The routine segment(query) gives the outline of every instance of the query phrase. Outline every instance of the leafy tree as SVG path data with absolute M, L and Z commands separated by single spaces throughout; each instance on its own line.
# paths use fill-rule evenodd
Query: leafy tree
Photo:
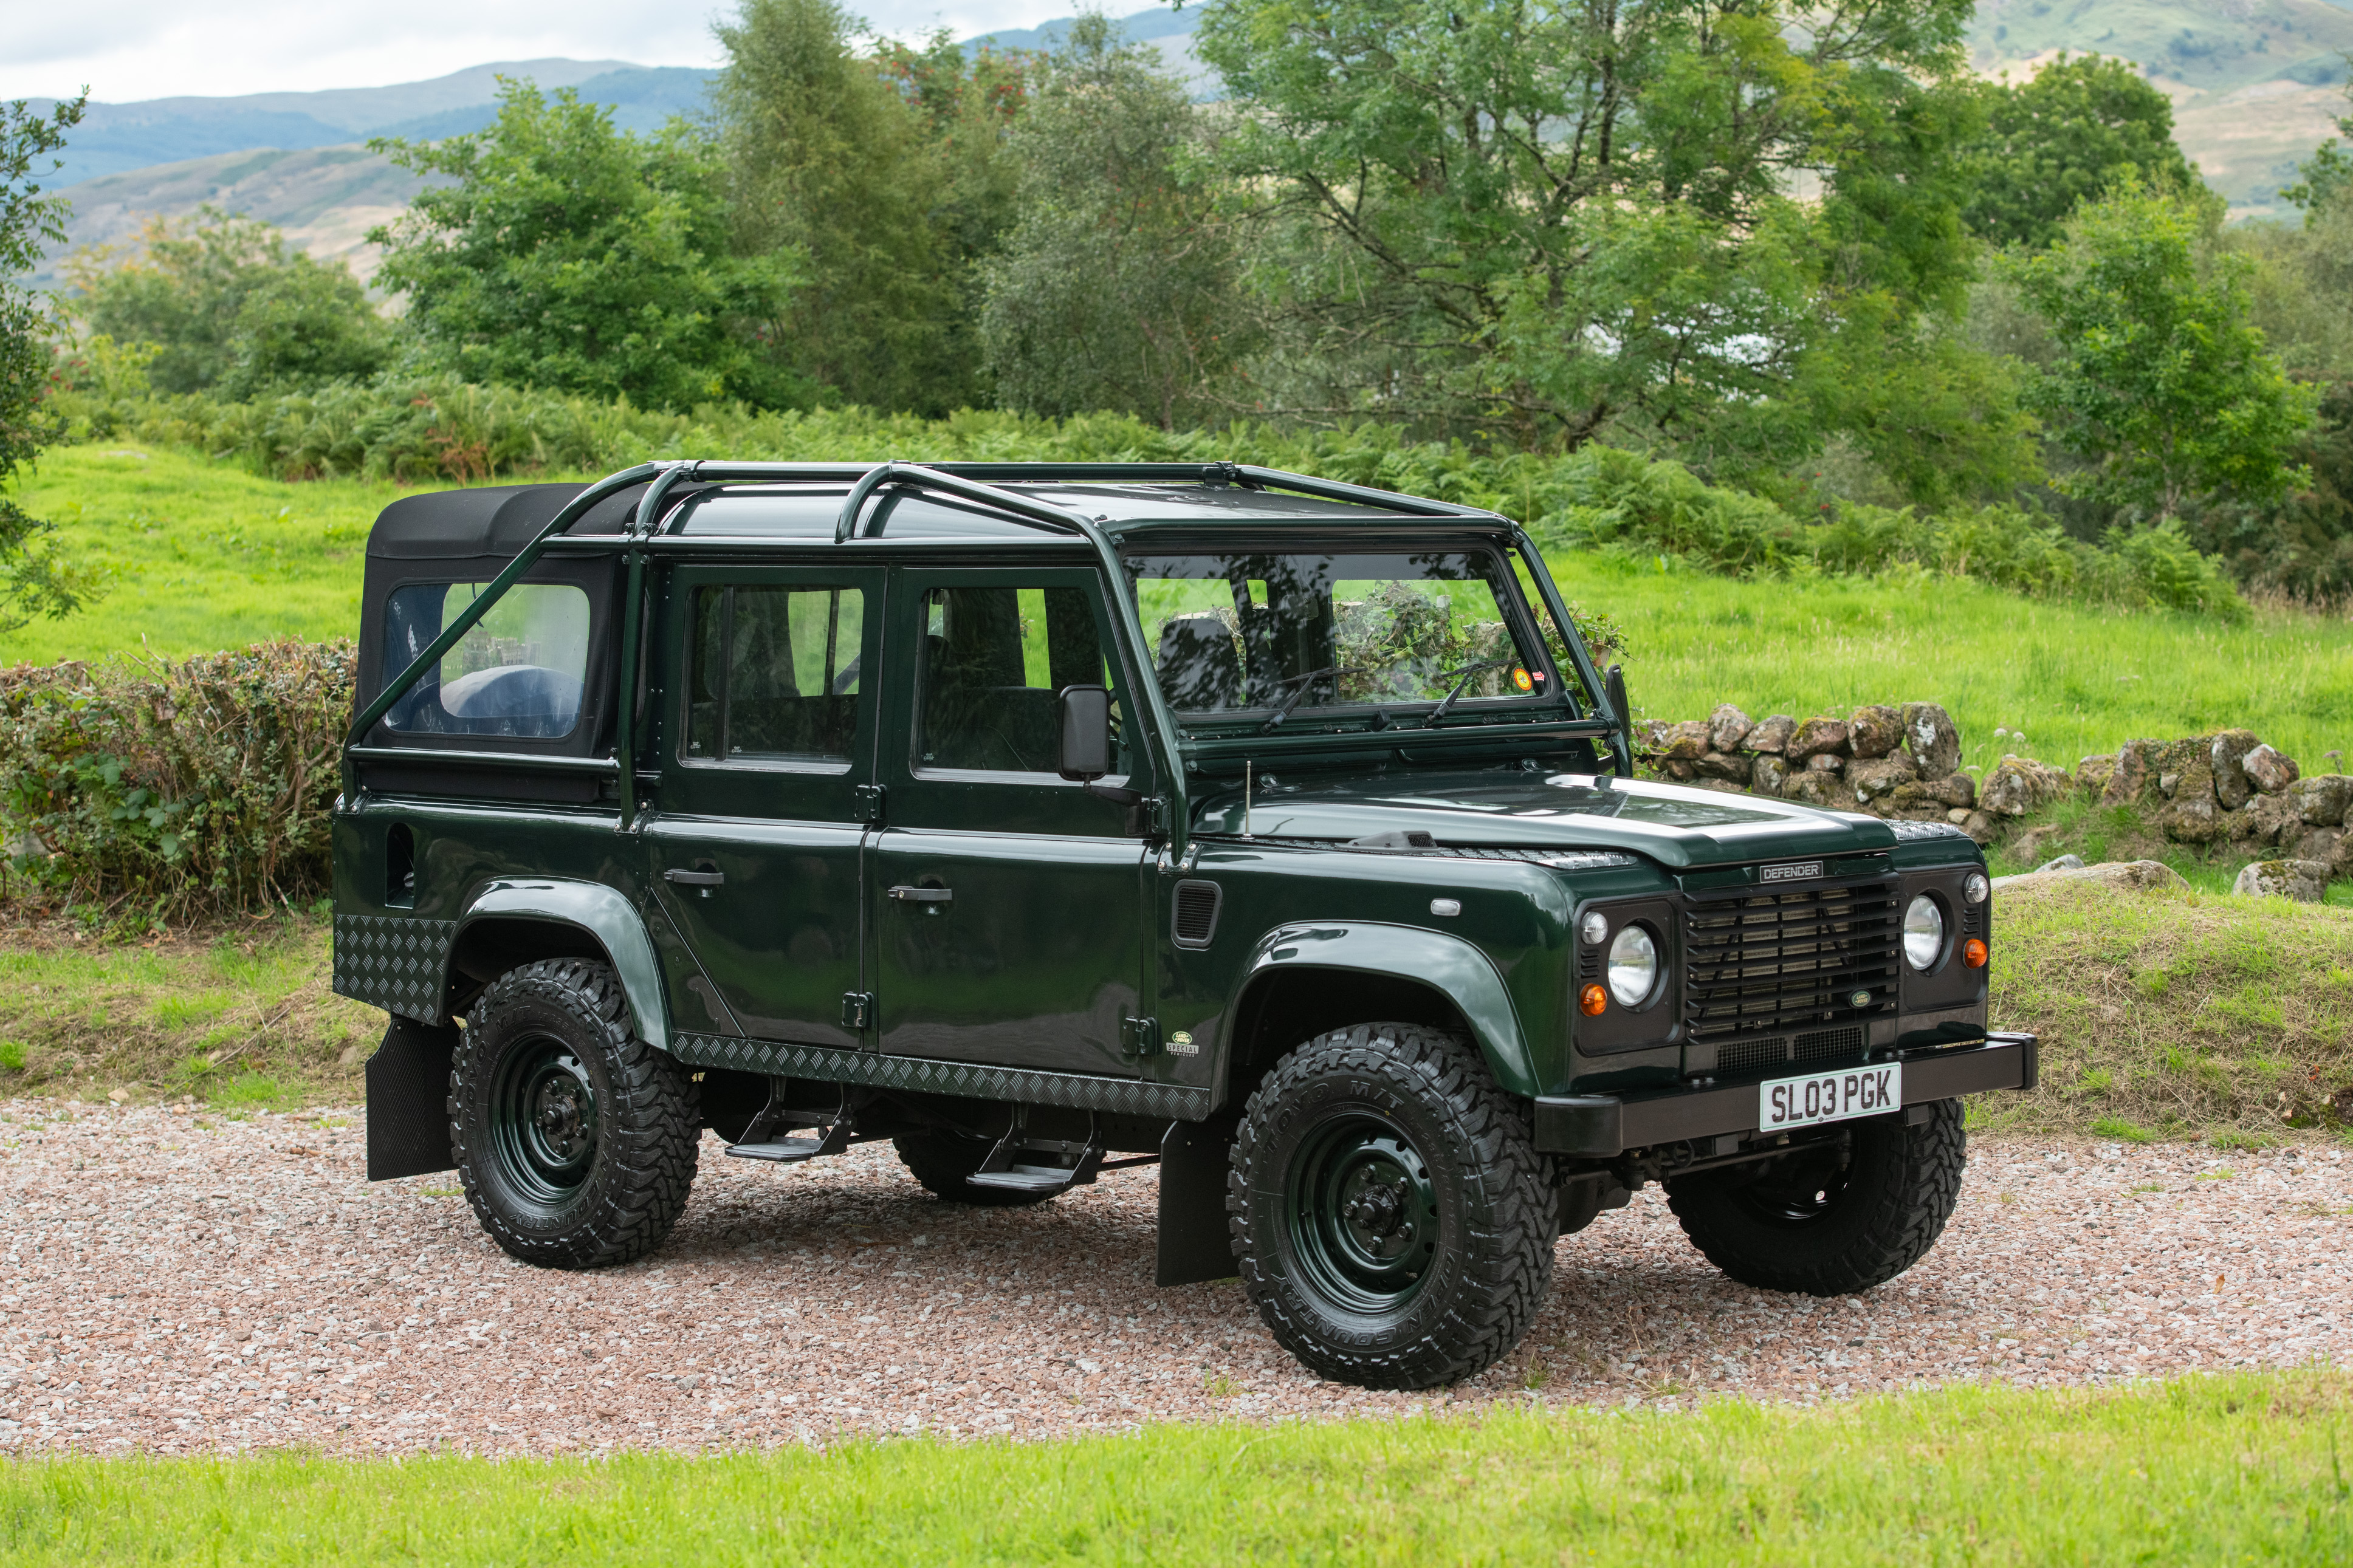
M 1049 64 L 1012 141 L 1024 167 L 1019 216 L 1000 255 L 984 265 L 987 298 L 982 325 L 999 401 L 1007 408 L 1053 416 L 1109 409 L 1153 419 L 1166 428 L 1199 422 L 1209 413 L 1208 388 L 1232 363 L 1245 339 L 1237 238 L 1209 192 L 1183 179 L 1179 166 L 1199 140 L 1198 113 L 1181 85 L 1158 70 L 1156 50 L 1119 43 L 1100 12 L 1075 20 L 1064 47 Z
M 76 295 L 71 308 L 92 330 L 123 344 L 150 343 L 157 349 L 146 372 L 154 387 L 171 393 L 211 392 L 232 401 L 345 377 L 364 377 L 385 367 L 393 353 L 391 328 L 371 306 L 362 287 L 341 263 L 322 264 L 288 245 L 276 226 L 206 206 L 194 221 L 150 220 L 134 252 L 121 259 L 109 247 L 77 254 L 65 268 Z
M 974 265 L 1008 222 L 1015 169 L 1003 155 L 1004 132 L 1022 103 L 1019 62 L 984 53 L 970 62 L 941 34 L 921 49 L 886 44 L 871 55 L 856 47 L 866 26 L 828 0 L 745 0 L 736 19 L 715 29 L 729 57 L 714 100 L 733 193 L 736 245 L 747 255 L 791 252 L 805 257 L 805 284 L 772 319 L 765 333 L 777 362 L 822 389 L 827 399 L 934 416 L 987 401 L 975 317 Z
M 2188 189 L 2198 180 L 2174 139 L 2170 101 L 2129 62 L 2094 55 L 2071 58 L 2063 52 L 2023 82 L 1984 83 L 1985 124 L 1962 153 L 1972 188 L 1964 216 L 1970 231 L 1998 246 L 2045 247 L 2057 240 L 2068 217 L 2081 203 L 2102 194 L 2127 171 L 2151 185 Z
M 15 280 L 41 258 L 44 240 L 62 245 L 66 203 L 44 193 L 37 179 L 62 165 L 54 155 L 65 143 L 67 131 L 79 122 L 88 101 L 86 94 L 40 115 L 21 100 L 0 106 L 0 487 L 30 468 L 54 430 L 40 410 L 52 363 L 47 337 L 51 324 L 42 302 Z M 56 617 L 70 613 L 96 594 L 100 578 L 96 570 L 59 560 L 54 551 L 34 551 L 32 542 L 54 525 L 28 515 L 11 497 L 0 492 L 0 630 L 16 629 L 35 616 Z
M 1894 0 L 1871 6 L 1802 9 L 1788 0 L 1582 0 L 1567 5 L 1506 0 L 1210 0 L 1198 50 L 1222 73 L 1243 113 L 1220 158 L 1247 197 L 1271 196 L 1294 237 L 1263 253 L 1256 271 L 1292 333 L 1271 364 L 1307 365 L 1329 388 L 1321 408 L 1295 392 L 1282 399 L 1301 412 L 1404 417 L 1431 430 L 1570 448 L 1610 430 L 1672 440 L 1717 472 L 1782 460 L 1820 442 L 1824 429 L 1808 365 L 1857 321 L 1871 343 L 1845 362 L 1867 369 L 1915 340 L 1923 313 L 1957 308 L 1969 268 L 1949 151 L 1976 111 L 1961 79 L 1966 0 Z
M 2089 466 L 2053 481 L 2063 493 L 2164 523 L 2195 502 L 2220 498 L 2256 503 L 2272 501 L 2305 477 L 2292 465 L 2293 446 L 2313 422 L 2314 391 L 2289 381 L 2248 316 L 2251 265 L 2244 257 L 2215 250 L 2220 200 L 2148 188 L 2128 174 L 2115 191 L 2079 208 L 2058 246 L 2013 265 L 2023 300 L 2048 324 L 2054 347 L 2051 363 L 2030 382 L 2025 401 L 2045 417 L 2055 438 Z
M 2329 207 L 2343 205 L 2348 193 L 2353 193 L 2353 157 L 2334 139 L 2317 148 L 2312 158 L 2297 166 L 2301 180 L 2280 190 L 2282 198 L 2306 212 L 2308 223 Z M 2340 137 L 2353 141 L 2353 114 L 2336 120 Z M 2348 64 L 2353 66 L 2353 54 L 2348 54 Z M 2353 86 L 2348 86 L 2348 96 L 2353 98 Z
M 732 396 L 768 405 L 794 401 L 803 394 L 745 341 L 751 324 L 775 321 L 791 293 L 798 258 L 788 249 L 748 258 L 731 255 L 723 171 L 715 146 L 677 121 L 649 139 L 614 129 L 607 108 L 580 102 L 571 89 L 546 99 L 528 82 L 501 80 L 498 121 L 480 132 L 423 144 L 387 139 L 370 143 L 403 167 L 455 181 L 420 193 L 403 219 L 370 236 L 386 247 L 378 281 L 409 296 L 408 320 L 423 348 L 470 379 L 616 395 L 670 409 Z

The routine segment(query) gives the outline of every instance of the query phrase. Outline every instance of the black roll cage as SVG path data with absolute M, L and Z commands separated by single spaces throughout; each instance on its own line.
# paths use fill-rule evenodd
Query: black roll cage
M 678 483 L 849 481 L 851 487 L 837 519 L 834 542 L 841 544 L 857 536 L 859 516 L 867 500 L 886 484 L 929 489 L 984 505 L 1026 525 L 1084 540 L 1117 590 L 1124 579 L 1117 547 L 1097 521 L 1068 508 L 1003 488 L 1006 483 L 1070 481 L 1188 482 L 1279 490 L 1424 518 L 1474 520 L 1501 526 L 1528 561 L 1531 575 L 1598 710 L 1595 730 L 1617 737 L 1617 769 L 1630 771 L 1630 719 L 1609 710 L 1605 687 L 1535 545 L 1522 526 L 1501 513 L 1270 468 L 1230 463 L 914 463 L 893 460 L 874 465 L 691 460 L 634 464 L 591 484 L 568 502 L 404 670 L 389 680 L 355 718 L 342 752 L 343 790 L 347 801 L 357 797 L 357 763 L 364 760 L 431 760 L 610 774 L 619 785 L 619 831 L 634 825 L 638 781 L 635 768 L 635 702 L 617 703 L 614 755 L 611 759 L 526 757 L 366 745 L 365 738 L 385 713 L 472 628 L 572 525 L 605 499 L 640 483 L 648 486 L 617 541 L 628 570 L 620 655 L 616 666 L 625 685 L 633 683 L 640 655 L 646 545 L 657 536 L 665 500 Z M 1173 852 L 1182 855 L 1189 826 L 1183 767 L 1168 767 L 1166 822 Z M 1175 762 L 1179 730 L 1156 683 L 1146 679 L 1138 695 Z M 1113 593 L 1116 632 L 1138 659 L 1146 651 L 1139 610 L 1132 595 Z

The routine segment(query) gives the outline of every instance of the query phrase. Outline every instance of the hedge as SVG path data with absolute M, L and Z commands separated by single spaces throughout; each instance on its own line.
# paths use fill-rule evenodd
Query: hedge
M 338 751 L 352 715 L 355 662 L 351 643 L 310 644 L 288 640 L 178 661 L 149 658 L 0 670 L 0 807 L 6 811 L 9 879 L 19 895 L 105 912 L 113 922 L 151 923 L 316 900 L 331 886 L 329 809 L 338 787 Z

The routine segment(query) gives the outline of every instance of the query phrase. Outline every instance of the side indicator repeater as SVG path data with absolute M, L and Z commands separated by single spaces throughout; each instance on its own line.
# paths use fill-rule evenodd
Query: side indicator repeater
M 1608 994 L 1605 987 L 1599 984 L 1588 984 L 1582 988 L 1579 997 L 1580 1011 L 1587 1016 L 1598 1016 L 1605 1011 L 1608 1000 Z

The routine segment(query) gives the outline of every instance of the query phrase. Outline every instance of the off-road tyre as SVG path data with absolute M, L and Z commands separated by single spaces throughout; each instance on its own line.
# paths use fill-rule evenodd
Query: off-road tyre
M 574 957 L 529 963 L 497 979 L 477 1000 L 452 1060 L 448 1109 L 452 1144 L 465 1194 L 485 1231 L 508 1254 L 536 1266 L 588 1268 L 627 1263 L 659 1247 L 683 1209 L 696 1172 L 700 1128 L 695 1083 L 682 1065 L 633 1036 L 623 989 L 607 965 Z
M 1331 1381 L 1390 1390 L 1436 1386 L 1473 1375 L 1512 1352 L 1529 1328 L 1550 1284 L 1558 1205 L 1533 1142 L 1529 1106 L 1504 1093 L 1472 1045 L 1419 1024 L 1375 1023 L 1322 1034 L 1282 1057 L 1248 1100 L 1232 1145 L 1227 1204 L 1233 1252 L 1246 1293 L 1278 1342 L 1313 1372 Z
M 944 1201 L 976 1206 L 1025 1206 L 1046 1201 L 1058 1194 L 1052 1192 L 1038 1193 L 970 1185 L 965 1179 L 977 1170 L 994 1145 L 994 1139 L 944 1131 L 894 1136 L 892 1144 L 908 1171 L 924 1188 Z
M 1925 1122 L 1902 1126 L 1894 1119 L 1858 1123 L 1852 1131 L 1841 1169 L 1826 1162 L 1757 1172 L 1732 1167 L 1669 1182 L 1666 1188 L 1671 1207 L 1685 1234 L 1711 1262 L 1734 1280 L 1762 1289 L 1829 1297 L 1864 1291 L 1901 1274 L 1933 1247 L 1957 1205 L 1965 1163 L 1964 1113 L 1960 1100 L 1934 1101 Z

